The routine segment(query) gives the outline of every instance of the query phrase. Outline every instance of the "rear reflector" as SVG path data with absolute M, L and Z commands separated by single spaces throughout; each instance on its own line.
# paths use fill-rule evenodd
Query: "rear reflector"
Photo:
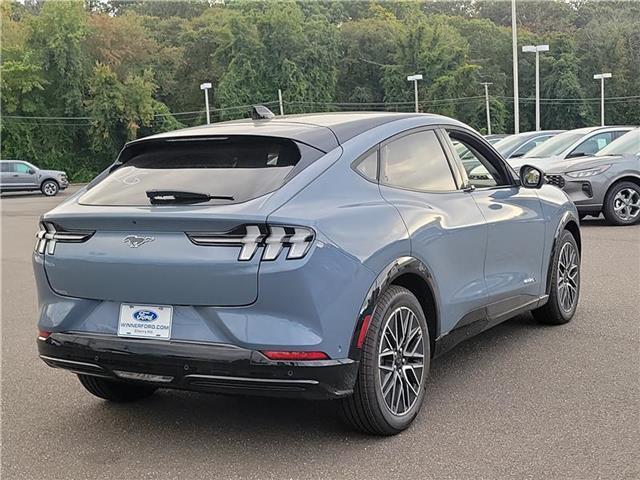
M 50 336 L 51 332 L 43 331 L 44 330 L 39 330 L 38 333 L 38 340 L 44 341 Z
M 172 381 L 174 377 L 172 376 L 168 376 L 148 374 L 143 373 L 114 370 L 114 373 L 119 377 L 124 379 L 140 381 L 144 381 L 160 383 L 168 383 Z
M 268 358 L 272 360 L 290 360 L 294 361 L 317 360 L 324 360 L 329 359 L 326 353 L 317 351 L 263 351 L 262 353 Z
M 371 319 L 371 315 L 366 315 L 363 320 L 361 328 L 359 334 L 357 342 L 357 348 L 361 348 L 364 342 L 369 326 Z

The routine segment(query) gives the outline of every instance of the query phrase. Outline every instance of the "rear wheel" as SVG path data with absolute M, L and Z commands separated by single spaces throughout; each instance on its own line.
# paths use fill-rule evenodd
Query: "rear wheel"
M 152 386 L 121 382 L 93 376 L 79 374 L 78 376 L 81 384 L 91 393 L 96 396 L 103 399 L 114 402 L 129 402 L 143 399 L 152 395 L 157 388 Z
M 362 349 L 360 367 L 353 395 L 341 401 L 344 417 L 355 428 L 366 433 L 381 435 L 394 435 L 407 428 L 419 413 L 424 399 L 430 363 L 430 339 L 425 317 L 419 302 L 409 290 L 398 286 L 392 286 L 382 294 L 376 305 Z
M 604 215 L 607 221 L 614 225 L 632 225 L 640 222 L 640 187 L 634 183 L 630 182 L 620 182 L 612 186 L 606 194 L 603 209 Z
M 46 196 L 54 196 L 58 193 L 59 189 L 59 185 L 53 180 L 46 180 L 46 181 L 42 183 L 41 188 L 42 193 Z
M 580 288 L 580 258 L 577 244 L 575 239 L 569 231 L 565 230 L 560 236 L 553 260 L 551 287 L 548 301 L 544 306 L 533 311 L 534 318 L 542 323 L 557 325 L 569 322 L 575 313 L 578 303 Z

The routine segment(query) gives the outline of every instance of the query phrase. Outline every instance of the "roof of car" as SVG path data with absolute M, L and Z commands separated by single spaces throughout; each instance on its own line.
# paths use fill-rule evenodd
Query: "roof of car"
M 328 152 L 352 138 L 371 129 L 384 124 L 412 117 L 423 117 L 425 125 L 432 124 L 444 124 L 459 125 L 457 121 L 443 116 L 432 114 L 381 112 L 342 112 L 338 113 L 317 113 L 279 116 L 269 119 L 242 119 L 182 129 L 155 135 L 134 142 L 156 139 L 170 139 L 178 137 L 199 137 L 233 135 L 252 135 L 285 137 L 311 145 L 323 151 Z

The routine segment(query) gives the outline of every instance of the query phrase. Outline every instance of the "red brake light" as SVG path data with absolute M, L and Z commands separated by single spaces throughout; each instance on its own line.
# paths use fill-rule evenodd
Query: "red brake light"
M 361 328 L 359 334 L 357 342 L 357 348 L 361 348 L 363 344 L 366 337 L 366 334 L 368 330 L 371 319 L 371 315 L 366 315 L 363 320 Z
M 42 340 L 43 341 L 47 339 L 50 336 L 51 332 L 43 331 L 44 330 L 39 330 L 38 333 L 38 340 Z
M 329 359 L 326 353 L 317 351 L 263 351 L 262 353 L 271 360 L 288 360 L 295 361 L 318 360 L 324 360 Z

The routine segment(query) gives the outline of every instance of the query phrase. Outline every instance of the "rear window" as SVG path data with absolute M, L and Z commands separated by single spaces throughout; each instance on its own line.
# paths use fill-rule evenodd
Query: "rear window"
M 112 205 L 145 206 L 152 205 L 148 193 L 157 191 L 177 192 L 177 200 L 188 194 L 200 194 L 215 197 L 209 200 L 200 199 L 192 204 L 203 205 L 238 203 L 262 196 L 279 188 L 302 169 L 323 155 L 321 151 L 288 139 L 269 137 L 232 136 L 201 139 L 174 139 L 133 144 L 124 150 L 113 172 L 90 189 L 80 198 L 79 203 L 87 205 Z

